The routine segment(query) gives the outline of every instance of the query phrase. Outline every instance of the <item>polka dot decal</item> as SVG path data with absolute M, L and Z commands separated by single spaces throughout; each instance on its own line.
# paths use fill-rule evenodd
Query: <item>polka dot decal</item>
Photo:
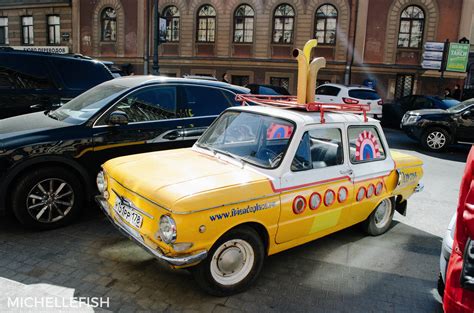
M 364 198 L 366 194 L 366 191 L 365 187 L 360 187 L 357 193 L 357 195 L 356 200 L 358 201 L 362 201 Z
M 329 189 L 329 190 L 326 191 L 324 197 L 324 202 L 325 206 L 329 206 L 333 204 L 335 200 L 336 196 L 334 191 Z
M 383 184 L 382 182 L 378 182 L 376 186 L 375 191 L 376 196 L 378 196 L 382 193 L 383 189 Z
M 309 206 L 311 210 L 315 210 L 319 208 L 321 204 L 322 200 L 321 196 L 319 193 L 315 192 L 310 196 L 309 205 Z
M 293 204 L 293 212 L 296 214 L 302 214 L 306 207 L 306 199 L 302 196 L 298 196 L 294 199 Z
M 367 189 L 367 195 L 366 193 L 367 198 L 369 198 L 373 196 L 375 192 L 375 186 L 372 184 L 370 184 Z
M 341 203 L 345 202 L 347 199 L 348 195 L 348 191 L 346 187 L 340 187 L 338 191 L 338 201 Z

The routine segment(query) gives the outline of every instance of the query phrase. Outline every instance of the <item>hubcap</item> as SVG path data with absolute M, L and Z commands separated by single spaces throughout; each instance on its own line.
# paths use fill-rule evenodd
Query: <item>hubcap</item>
M 386 226 L 386 225 L 390 220 L 391 213 L 392 207 L 391 201 L 387 199 L 384 199 L 378 206 L 376 209 L 374 216 L 375 222 L 375 224 L 377 228 L 382 228 Z
M 443 147 L 446 143 L 446 137 L 443 133 L 436 131 L 432 132 L 427 136 L 427 144 L 430 148 L 435 149 L 439 149 Z
M 37 222 L 48 223 L 56 222 L 64 218 L 71 210 L 74 204 L 74 193 L 71 186 L 63 180 L 55 178 L 49 178 L 51 179 L 46 179 L 36 184 L 29 192 L 26 201 L 26 206 L 29 213 Z
M 211 274 L 216 282 L 222 285 L 228 286 L 236 284 L 240 282 L 246 278 L 250 272 L 253 266 L 255 258 L 254 252 L 252 246 L 247 242 L 241 239 L 235 239 L 226 242 L 219 247 L 212 256 L 210 267 Z

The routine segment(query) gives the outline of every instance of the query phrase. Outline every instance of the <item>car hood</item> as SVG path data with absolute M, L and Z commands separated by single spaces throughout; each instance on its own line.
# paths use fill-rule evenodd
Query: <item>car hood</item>
M 0 145 L 5 146 L 9 141 L 30 138 L 37 136 L 36 141 L 42 139 L 42 132 L 64 127 L 73 126 L 70 124 L 53 119 L 41 112 L 32 113 L 0 120 Z
M 273 193 L 269 178 L 245 166 L 238 166 L 215 157 L 188 148 L 133 155 L 113 159 L 105 163 L 103 167 L 108 177 L 112 179 L 110 188 L 114 189 L 113 184 L 117 183 L 136 194 L 174 212 L 184 213 L 203 208 L 195 208 L 196 203 L 204 203 L 208 208 L 247 199 L 256 198 Z
M 419 110 L 416 110 L 410 111 L 407 113 L 414 115 L 423 115 L 442 114 L 449 114 L 451 113 L 446 110 L 440 109 L 423 109 Z

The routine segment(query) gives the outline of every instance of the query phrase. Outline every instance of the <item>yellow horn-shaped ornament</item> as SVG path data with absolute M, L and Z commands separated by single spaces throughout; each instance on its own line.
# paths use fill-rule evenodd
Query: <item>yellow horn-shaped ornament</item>
M 311 60 L 311 52 L 313 48 L 317 46 L 318 43 L 316 39 L 312 39 L 308 41 L 307 41 L 305 45 L 304 46 L 303 51 L 305 56 L 308 63 L 308 65 Z
M 310 103 L 315 101 L 315 92 L 318 72 L 320 69 L 326 67 L 326 59 L 323 57 L 320 57 L 313 59 L 310 65 L 309 66 L 309 71 L 307 75 L 306 99 L 306 103 Z M 298 80 L 298 91 L 299 89 L 299 84 L 300 82 L 298 78 Z
M 294 49 L 292 55 L 297 60 L 298 64 L 298 71 L 297 94 L 297 104 L 306 104 L 307 84 L 307 79 L 309 67 L 308 62 L 303 51 L 299 49 Z

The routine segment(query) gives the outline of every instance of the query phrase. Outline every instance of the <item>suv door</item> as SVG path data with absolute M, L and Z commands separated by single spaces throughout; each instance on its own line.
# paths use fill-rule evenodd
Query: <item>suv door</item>
M 222 112 L 235 104 L 234 100 L 236 95 L 228 90 L 210 86 L 188 85 L 181 86 L 183 93 L 183 97 L 178 106 L 178 114 L 182 119 L 184 131 L 183 134 L 183 139 L 191 145 L 198 139 L 207 128 L 216 118 Z
M 283 243 L 296 239 L 310 236 L 316 238 L 349 225 L 350 210 L 353 193 L 351 171 L 348 163 L 347 156 L 344 152 L 347 148 L 343 123 L 329 125 L 315 125 L 308 127 L 301 140 L 292 162 L 290 171 L 281 177 L 281 211 L 276 239 L 277 243 Z
M 377 197 L 385 186 L 385 179 L 394 168 L 394 162 L 391 157 L 386 152 L 387 144 L 383 136 L 380 126 L 369 124 L 365 125 L 352 125 L 347 127 L 347 134 L 349 146 L 349 156 L 350 166 L 353 171 L 354 182 L 355 204 L 352 210 L 352 217 L 354 221 L 362 221 L 366 219 L 381 199 Z
M 173 85 L 154 85 L 140 88 L 131 92 L 112 106 L 95 122 L 93 139 L 94 143 L 94 156 L 99 165 L 110 159 L 119 156 L 152 151 L 184 147 L 190 144 L 184 142 L 182 134 L 183 120 L 177 116 L 178 87 Z M 107 118 L 113 111 L 121 111 L 127 114 L 129 121 L 128 125 L 107 125 Z
M 322 85 L 316 89 L 316 101 L 324 103 L 338 103 L 338 96 L 341 90 L 340 88 L 334 86 Z

